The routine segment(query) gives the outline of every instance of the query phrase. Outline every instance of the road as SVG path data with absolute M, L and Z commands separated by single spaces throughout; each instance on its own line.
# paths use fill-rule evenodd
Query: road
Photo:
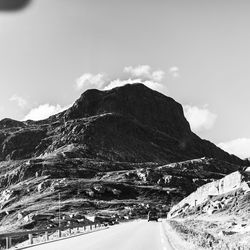
M 111 227 L 103 230 L 83 235 L 36 246 L 29 248 L 31 250 L 99 250 L 178 250 L 174 248 L 168 236 L 166 235 L 163 222 L 148 222 L 145 220 L 139 220 L 141 221 L 136 221 L 124 223 L 117 225 Z

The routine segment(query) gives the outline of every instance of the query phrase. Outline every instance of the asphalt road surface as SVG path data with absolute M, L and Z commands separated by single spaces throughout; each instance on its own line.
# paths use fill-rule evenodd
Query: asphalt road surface
M 174 248 L 170 240 L 164 230 L 163 222 L 148 222 L 145 220 L 139 220 L 141 221 L 136 221 L 124 223 L 117 225 L 111 227 L 103 230 L 79 236 L 35 246 L 28 249 L 35 250 L 178 250 Z

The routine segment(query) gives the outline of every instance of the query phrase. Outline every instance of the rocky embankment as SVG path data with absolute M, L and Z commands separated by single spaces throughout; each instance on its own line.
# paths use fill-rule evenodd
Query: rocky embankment
M 183 214 L 191 212 L 193 210 L 200 210 L 209 214 L 211 214 L 219 210 L 222 210 L 226 206 L 234 199 L 233 196 L 241 193 L 245 194 L 250 192 L 250 177 L 249 172 L 237 171 L 225 176 L 221 179 L 208 183 L 200 187 L 195 191 L 185 198 L 178 203 L 177 205 L 173 206 L 168 215 L 169 219 L 170 218 Z M 231 195 L 232 192 L 235 195 Z
M 249 249 L 250 239 L 250 172 L 248 168 L 243 170 L 234 172 L 220 179 L 204 185 L 200 187 L 173 207 L 168 214 L 168 218 L 172 220 L 171 223 L 173 227 L 182 234 L 183 238 L 194 243 L 200 247 L 209 247 L 215 249 Z M 203 239 L 205 235 L 207 239 Z

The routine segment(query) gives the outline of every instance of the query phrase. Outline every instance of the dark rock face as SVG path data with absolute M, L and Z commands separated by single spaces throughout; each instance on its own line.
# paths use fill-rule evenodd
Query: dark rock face
M 0 129 L 3 129 L 17 127 L 25 127 L 25 124 L 22 122 L 7 118 L 3 119 L 0 122 Z
M 27 130 L 23 129 L 23 130 L 13 133 L 4 140 L 2 144 L 2 157 L 8 160 L 9 159 L 14 159 L 12 160 L 30 158 L 36 147 L 45 136 L 46 135 L 46 131 L 41 129 L 31 129 Z
M 167 134 L 175 138 L 181 138 L 190 135 L 191 131 L 188 123 L 184 117 L 183 110 L 180 104 L 174 101 L 174 100 L 148 88 L 142 84 L 136 84 L 132 85 L 127 85 L 107 91 L 90 90 L 86 91 L 66 113 L 65 115 L 66 119 L 73 119 L 86 117 L 108 113 L 115 113 L 127 117 L 131 120 L 142 124 L 151 128 L 154 128 Z

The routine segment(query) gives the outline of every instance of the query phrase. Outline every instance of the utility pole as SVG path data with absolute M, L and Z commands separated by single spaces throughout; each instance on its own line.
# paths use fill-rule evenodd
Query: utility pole
M 58 217 L 59 221 L 59 229 L 61 226 L 61 210 L 60 212 L 61 206 L 61 202 L 60 191 L 59 194 L 59 219 Z

